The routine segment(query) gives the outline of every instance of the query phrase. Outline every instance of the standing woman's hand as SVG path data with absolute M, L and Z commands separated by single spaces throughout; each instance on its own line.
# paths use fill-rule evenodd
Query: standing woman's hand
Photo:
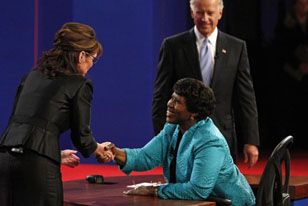
M 62 164 L 69 167 L 74 168 L 74 167 L 79 165 L 80 161 L 80 158 L 77 156 L 76 155 L 77 151 L 68 149 L 64 150 L 62 150 L 61 153 L 61 164 Z

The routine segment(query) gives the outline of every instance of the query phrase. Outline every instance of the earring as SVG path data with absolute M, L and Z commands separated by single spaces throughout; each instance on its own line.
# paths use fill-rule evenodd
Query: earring
M 194 119 L 193 115 L 192 117 L 191 115 L 190 120 L 193 121 Z

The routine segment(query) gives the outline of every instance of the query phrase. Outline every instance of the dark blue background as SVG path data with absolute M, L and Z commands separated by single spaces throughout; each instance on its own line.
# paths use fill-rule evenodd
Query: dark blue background
M 55 32 L 66 22 L 72 21 L 88 24 L 96 30 L 98 40 L 102 43 L 104 51 L 103 55 L 99 62 L 89 71 L 88 76 L 94 83 L 91 126 L 95 137 L 98 142 L 111 141 L 120 147 L 141 147 L 153 137 L 153 131 L 151 117 L 151 102 L 160 46 L 163 38 L 189 29 L 192 25 L 189 8 L 189 1 L 171 0 L 62 0 L 16 0 L 2 2 L 0 6 L 1 13 L 0 36 L 0 67 L 1 71 L 0 80 L 0 132 L 2 132 L 7 124 L 11 111 L 16 88 L 21 77 L 34 66 L 34 61 L 40 57 L 43 51 L 51 48 Z M 277 140 L 266 137 L 267 126 L 264 122 L 267 104 L 266 96 L 268 88 L 263 75 L 267 67 L 263 65 L 264 60 L 261 55 L 275 37 L 275 25 L 283 19 L 278 17 L 286 12 L 287 4 L 290 0 L 231 0 L 225 2 L 223 17 L 219 25 L 220 29 L 230 34 L 246 40 L 259 108 L 262 146 Z M 61 148 L 73 148 L 68 133 L 61 135 Z M 96 163 L 92 156 L 90 159 L 81 159 L 82 163 Z
M 38 44 L 37 53 L 40 58 L 42 51 L 51 49 L 55 32 L 66 22 L 71 21 L 88 24 L 96 30 L 98 40 L 102 43 L 104 52 L 99 62 L 89 71 L 88 76 L 94 83 L 94 97 L 92 106 L 91 127 L 97 142 L 111 141 L 120 147 L 141 147 L 153 137 L 153 131 L 151 117 L 151 105 L 153 88 L 160 45 L 164 37 L 186 30 L 187 26 L 187 3 L 181 3 L 177 0 L 164 1 L 160 0 L 120 0 L 116 1 L 96 0 L 80 0 L 20 1 L 6 1 L 2 3 L 2 21 L 0 37 L 1 48 L 0 55 L 0 66 L 2 73 L 0 77 L 1 86 L 0 91 L 1 98 L 0 105 L 0 127 L 1 133 L 7 124 L 11 110 L 16 89 L 20 78 L 34 66 L 34 53 L 35 10 L 35 3 L 38 3 Z M 68 132 L 61 136 L 61 148 L 73 148 Z M 93 157 L 89 159 L 81 159 L 82 163 L 96 163 Z M 175 4 L 177 9 L 171 9 Z

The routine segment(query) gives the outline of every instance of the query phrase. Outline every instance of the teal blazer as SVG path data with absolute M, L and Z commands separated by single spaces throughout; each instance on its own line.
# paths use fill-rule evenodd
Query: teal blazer
M 158 193 L 161 198 L 168 199 L 181 199 L 204 200 L 210 195 L 225 198 L 232 200 L 233 204 L 238 206 L 245 205 L 255 205 L 255 198 L 250 186 L 233 161 L 227 144 L 225 139 L 219 130 L 214 124 L 210 118 L 207 118 L 198 122 L 185 132 L 183 136 L 178 149 L 176 167 L 176 177 L 177 183 L 168 183 L 170 179 L 170 163 L 173 158 L 179 131 L 179 125 L 166 123 L 162 131 L 141 149 L 125 149 L 127 156 L 127 160 L 126 165 L 120 169 L 128 175 L 133 171 L 144 171 L 149 170 L 161 165 L 163 166 L 163 171 L 167 184 L 160 186 Z

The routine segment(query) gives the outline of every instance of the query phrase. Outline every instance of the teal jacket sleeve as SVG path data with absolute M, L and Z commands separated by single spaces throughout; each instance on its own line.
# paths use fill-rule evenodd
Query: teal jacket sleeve
M 133 171 L 146 171 L 154 168 L 161 165 L 162 161 L 165 157 L 167 145 L 164 142 L 163 133 L 161 133 L 155 137 L 142 148 L 136 149 L 129 149 L 125 148 L 124 150 L 125 150 L 127 156 L 127 160 L 125 166 L 121 168 L 122 169 L 120 170 L 128 175 Z

